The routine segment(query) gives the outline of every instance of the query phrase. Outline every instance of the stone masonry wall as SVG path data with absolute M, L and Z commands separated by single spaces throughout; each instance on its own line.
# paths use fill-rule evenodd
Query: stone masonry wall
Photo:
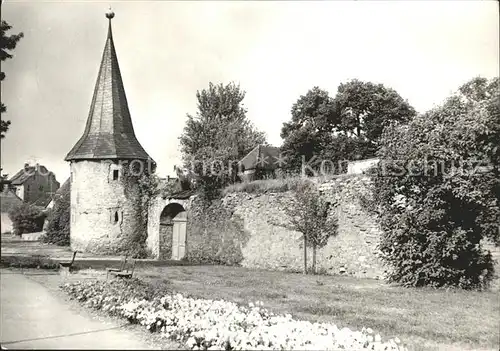
M 301 234 L 288 229 L 288 221 L 284 209 L 290 202 L 292 192 L 258 194 L 240 193 L 227 194 L 219 205 L 225 210 L 213 211 L 210 217 L 217 225 L 225 242 L 231 241 L 231 251 L 239 251 L 241 258 L 238 263 L 246 267 L 274 270 L 299 271 L 303 270 L 303 254 Z M 383 268 L 376 256 L 376 246 L 380 233 L 376 222 L 360 206 L 358 197 L 365 191 L 367 177 L 357 175 L 341 177 L 319 185 L 320 189 L 327 198 L 337 198 L 339 202 L 338 208 L 339 230 L 338 236 L 330 238 L 328 244 L 317 252 L 317 271 L 328 274 L 344 274 L 361 277 L 383 277 Z M 195 229 L 188 221 L 188 247 L 204 241 L 207 248 L 207 253 L 218 250 L 208 249 L 214 244 L 212 236 Z M 234 238 L 228 238 L 229 231 L 223 228 L 229 226 L 229 222 L 241 223 L 235 230 Z M 311 263 L 312 251 L 308 249 L 309 263 Z M 227 213 L 232 213 L 232 217 L 227 219 Z M 222 218 L 216 217 L 219 211 Z
M 129 249 L 130 240 L 142 224 L 138 208 L 140 202 L 139 187 L 135 184 L 125 185 L 121 166 L 110 162 L 83 161 L 71 162 L 71 215 L 70 238 L 72 249 L 99 254 L 113 254 L 125 252 Z M 116 168 L 119 172 L 119 179 L 113 181 L 113 172 Z M 118 221 L 115 222 L 115 213 L 118 213 Z

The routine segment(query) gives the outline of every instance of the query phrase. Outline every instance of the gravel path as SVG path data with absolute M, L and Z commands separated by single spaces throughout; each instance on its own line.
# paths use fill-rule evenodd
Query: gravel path
M 0 269 L 1 289 L 1 319 L 0 344 L 7 349 L 152 349 L 178 349 L 175 345 L 162 342 L 138 326 L 131 326 L 127 322 L 105 317 L 91 312 L 72 301 L 63 298 L 63 292 L 57 292 L 57 286 L 61 278 L 57 275 L 44 274 L 24 272 L 6 269 Z

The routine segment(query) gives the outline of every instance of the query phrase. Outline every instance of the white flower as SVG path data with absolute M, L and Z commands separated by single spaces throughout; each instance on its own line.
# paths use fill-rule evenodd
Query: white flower
M 397 345 L 401 342 L 398 337 L 383 343 L 380 334 L 373 335 L 372 328 L 364 328 L 360 331 L 354 331 L 347 328 L 340 329 L 333 323 L 314 323 L 294 320 L 291 314 L 276 315 L 264 309 L 262 301 L 249 302 L 248 307 L 239 306 L 232 302 L 221 300 L 208 300 L 188 298 L 180 294 L 164 296 L 154 301 L 132 299 L 124 302 L 116 308 L 121 316 L 132 319 L 149 329 L 153 327 L 161 332 L 162 336 L 178 340 L 191 349 L 223 350 L 229 347 L 235 350 L 259 349 L 280 350 L 300 349 L 309 350 L 336 350 L 340 348 L 351 350 L 367 349 L 374 350 L 407 350 L 402 346 Z M 85 295 L 90 306 L 111 300 L 101 292 Z M 80 294 L 78 289 L 71 290 L 71 285 L 68 290 L 72 296 Z M 109 306 L 105 304 L 102 308 L 106 310 Z

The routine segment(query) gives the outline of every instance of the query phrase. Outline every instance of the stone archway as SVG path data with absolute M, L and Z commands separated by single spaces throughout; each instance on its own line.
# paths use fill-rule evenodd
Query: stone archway
M 167 259 L 180 260 L 184 258 L 186 254 L 186 240 L 187 218 L 187 213 L 184 207 L 178 203 L 170 203 L 164 207 L 160 215 L 159 222 L 160 227 L 159 230 L 159 259 Z

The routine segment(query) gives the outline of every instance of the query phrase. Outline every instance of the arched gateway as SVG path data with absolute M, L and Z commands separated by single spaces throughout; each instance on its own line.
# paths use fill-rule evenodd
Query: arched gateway
M 188 247 L 187 229 L 189 224 L 189 212 L 192 195 L 191 192 L 183 192 L 173 195 L 171 198 L 164 198 L 160 197 L 156 198 L 152 201 L 149 209 L 148 222 L 148 237 L 147 244 L 155 258 L 162 260 L 181 260 L 187 255 Z
M 187 218 L 187 213 L 183 206 L 177 203 L 169 203 L 163 210 L 160 216 L 159 241 L 159 259 L 168 259 L 179 260 L 185 257 L 186 251 L 186 240 Z

